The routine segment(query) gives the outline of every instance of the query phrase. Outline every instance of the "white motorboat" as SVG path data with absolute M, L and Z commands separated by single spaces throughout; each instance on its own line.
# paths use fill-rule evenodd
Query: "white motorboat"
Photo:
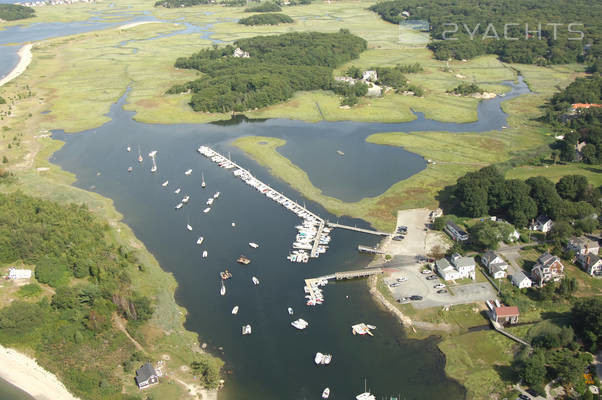
M 193 228 L 192 227 L 189 223 L 188 225 L 187 223 L 186 228 L 188 231 L 192 231 Z
M 183 207 L 183 203 L 180 203 L 174 208 L 179 209 Z
M 234 315 L 236 315 L 237 314 L 239 310 L 239 306 L 235 306 L 232 310 L 231 314 L 232 313 Z
M 138 150 L 139 155 L 138 158 L 138 162 L 141 163 L 143 162 L 143 158 L 141 154 L 141 150 L 139 145 L 138 148 L 139 152 Z
M 222 279 L 221 284 L 220 295 L 223 296 L 226 294 L 226 288 L 224 284 L 224 282 Z
M 214 201 L 214 200 L 213 198 L 209 198 L 206 203 L 208 205 L 212 205 Z
M 259 283 L 258 277 L 257 279 L 254 275 L 252 278 L 252 282 L 254 285 L 258 285 Z
M 298 319 L 292 322 L 291 321 L 291 325 L 297 329 L 302 330 L 308 327 L 308 322 L 302 319 Z
M 244 325 L 242 328 L 242 335 L 248 335 L 252 333 L 252 329 L 250 325 Z
M 293 315 L 293 309 L 290 307 L 288 307 L 288 313 L 289 315 Z
M 147 155 L 152 158 L 156 156 L 157 152 L 158 151 L 154 150 L 152 151 Z
M 129 146 L 127 146 L 126 150 L 128 151 L 126 152 L 131 152 L 131 147 Z
M 316 365 L 318 365 L 322 364 L 322 363 L 324 356 L 322 353 L 318 352 L 317 352 L 315 356 L 315 357 L 314 361 Z
M 249 246 L 256 249 L 257 248 L 260 246 L 258 244 L 253 242 L 249 242 Z
M 327 365 L 330 364 L 330 363 L 332 359 L 332 355 L 330 354 L 328 354 L 324 356 L 323 363 Z
M 192 172 L 192 169 L 187 169 L 189 170 L 185 171 L 185 175 L 190 176 Z
M 205 213 L 208 213 L 211 209 L 211 207 L 208 207 L 202 211 Z
M 201 245 L 204 239 L 204 237 L 202 236 L 200 236 L 197 241 L 196 243 L 199 245 Z
M 188 196 L 186 196 L 182 199 L 182 203 L 188 203 L 188 202 L 190 198 L 190 196 L 186 195 Z
M 128 172 L 132 172 L 133 171 L 133 167 L 129 166 L 131 167 L 128 167 Z
M 168 180 L 166 180 L 166 181 L 162 183 L 162 187 L 164 187 L 168 186 Z
M 201 186 L 202 188 L 206 188 L 206 183 L 204 179 L 204 175 L 202 172 L 202 179 Z
M 236 225 L 235 221 L 234 223 L 233 221 L 231 224 L 232 227 L 235 227 Z
M 214 199 L 216 199 L 220 196 L 220 192 L 218 192 L 220 191 L 216 192 L 213 196 Z
M 178 187 L 174 192 L 174 194 L 179 194 L 181 191 L 180 187 L 179 189 Z
M 203 258 L 207 258 L 208 254 L 209 253 L 205 250 L 204 252 L 203 250 L 202 256 Z
M 375 396 L 368 392 L 365 392 L 361 394 L 356 396 L 356 400 L 376 400 L 376 398 Z
M 157 171 L 157 166 L 155 165 L 154 164 L 150 171 L 153 173 Z
M 324 399 L 328 399 L 328 398 L 330 394 L 330 390 L 327 386 L 327 389 L 326 387 L 322 393 L 322 398 Z

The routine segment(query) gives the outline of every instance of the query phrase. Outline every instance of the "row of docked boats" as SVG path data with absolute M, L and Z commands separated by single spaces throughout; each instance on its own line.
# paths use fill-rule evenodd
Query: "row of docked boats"
M 199 153 L 217 164 L 224 169 L 233 169 L 233 175 L 266 196 L 268 198 L 280 204 L 287 209 L 303 219 L 303 223 L 297 227 L 298 233 L 292 247 L 294 248 L 287 257 L 288 261 L 295 262 L 304 263 L 308 262 L 310 257 L 316 257 L 326 252 L 330 241 L 330 228 L 324 227 L 324 221 L 318 216 L 284 195 L 275 190 L 255 177 L 247 170 L 207 146 L 200 146 L 197 150 Z
M 306 303 L 307 306 L 314 306 L 318 305 L 323 304 L 324 300 L 323 292 L 321 287 L 326 286 L 328 282 L 325 278 L 320 280 L 307 280 L 304 288 Z

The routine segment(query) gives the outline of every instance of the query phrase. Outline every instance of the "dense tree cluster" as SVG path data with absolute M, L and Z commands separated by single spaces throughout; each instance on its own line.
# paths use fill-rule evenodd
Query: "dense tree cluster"
M 573 307 L 571 314 L 573 321 L 573 325 L 576 331 L 593 353 L 602 347 L 602 298 L 598 297 L 593 297 L 579 300 Z
M 599 74 L 584 78 L 578 78 L 567 87 L 553 96 L 548 104 L 544 120 L 553 125 L 556 130 L 564 134 L 564 138 L 556 142 L 553 147 L 561 160 L 570 162 L 580 160 L 589 164 L 598 164 L 602 158 L 602 108 L 594 106 L 588 109 L 580 109 L 572 110 L 572 105 L 580 103 L 589 104 L 602 104 L 602 78 Z M 582 142 L 586 143 L 578 153 L 576 145 Z
M 266 1 L 258 5 L 251 7 L 246 8 L 244 11 L 247 12 L 278 12 L 282 10 L 282 9 L 279 5 L 275 3 L 270 1 Z
M 332 77 L 333 69 L 345 62 L 358 57 L 360 53 L 366 49 L 366 41 L 345 30 L 334 33 L 303 32 L 269 36 L 262 36 L 236 41 L 235 46 L 250 53 L 250 58 L 236 58 L 232 56 L 235 47 L 230 45 L 205 49 L 188 57 L 179 58 L 174 65 L 178 68 L 197 69 L 206 75 L 189 83 L 172 87 L 167 93 L 192 92 L 191 105 L 195 111 L 220 112 L 241 111 L 263 107 L 289 99 L 297 91 L 304 90 L 333 89 L 334 81 Z
M 277 25 L 283 23 L 294 23 L 293 19 L 289 16 L 281 13 L 265 13 L 253 15 L 245 18 L 240 19 L 237 23 L 250 26 L 261 25 Z
M 455 88 L 449 91 L 449 93 L 465 96 L 471 95 L 476 93 L 480 93 L 479 94 L 484 92 L 479 86 L 473 83 L 461 83 Z
M 368 85 L 363 82 L 356 82 L 355 84 L 351 84 L 344 82 L 334 82 L 332 86 L 332 90 L 337 94 L 343 96 L 342 105 L 353 106 L 359 102 L 359 98 L 366 95 L 368 91 Z
M 432 36 L 435 40 L 429 45 L 438 59 L 469 59 L 482 54 L 497 54 L 504 62 L 550 64 L 559 64 L 575 62 L 586 62 L 593 66 L 600 66 L 597 61 L 602 53 L 602 33 L 599 29 L 599 22 L 602 17 L 601 9 L 584 0 L 568 2 L 561 0 L 544 0 L 536 2 L 527 2 L 508 0 L 464 0 L 451 3 L 446 0 L 435 0 L 425 3 L 419 0 L 395 0 L 379 2 L 369 8 L 391 23 L 399 23 L 408 17 L 401 12 L 407 12 L 412 20 L 425 20 L 429 22 Z M 582 24 L 571 27 L 572 31 L 584 31 L 585 40 L 581 40 L 581 34 L 569 32 L 569 24 L 577 21 Z M 537 30 L 541 22 L 541 35 Z M 554 26 L 547 23 L 562 24 Z M 457 29 L 453 26 L 448 24 L 457 24 Z
M 524 227 L 534 218 L 538 215 L 546 215 L 555 220 L 579 220 L 583 218 L 589 218 L 595 211 L 594 205 L 599 207 L 600 188 L 593 190 L 581 176 L 566 176 L 556 185 L 545 177 L 532 177 L 525 181 L 513 179 L 508 181 L 493 165 L 477 171 L 469 173 L 458 179 L 454 192 L 458 205 L 460 215 L 471 217 L 480 217 L 488 215 L 497 215 L 505 218 L 517 226 Z M 581 190 L 578 195 L 575 190 Z
M 63 206 L 52 202 L 16 193 L 12 194 L 0 194 L 0 263 L 5 264 L 20 261 L 35 266 L 35 275 L 38 281 L 54 287 L 54 294 L 50 297 L 37 298 L 42 292 L 37 284 L 25 285 L 19 295 L 29 301 L 16 300 L 0 310 L 0 342 L 4 344 L 28 346 L 36 352 L 36 357 L 42 365 L 58 373 L 70 389 L 83 398 L 94 399 L 110 399 L 121 398 L 121 377 L 114 369 L 115 362 L 120 363 L 134 351 L 133 346 L 125 336 L 111 326 L 112 316 L 116 313 L 126 318 L 131 332 L 151 317 L 154 308 L 150 299 L 134 291 L 131 285 L 130 272 L 138 270 L 134 255 L 113 244 L 107 233 L 107 226 L 100 223 L 85 206 Z M 73 278 L 79 278 L 75 284 Z
M 16 4 L 0 4 L 0 20 L 10 21 L 15 20 L 30 18 L 35 15 L 35 11 L 33 8 Z

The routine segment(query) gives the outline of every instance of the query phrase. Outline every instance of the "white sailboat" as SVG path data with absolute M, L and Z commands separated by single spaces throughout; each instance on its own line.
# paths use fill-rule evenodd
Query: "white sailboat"
M 164 187 L 168 186 L 168 182 L 169 183 L 167 179 L 166 181 L 162 183 L 162 187 Z
M 292 307 L 288 307 L 288 313 L 289 315 L 293 315 L 293 311 Z
M 242 328 L 242 335 L 248 335 L 252 333 L 252 329 L 250 325 L 244 325 Z
M 322 393 L 322 398 L 324 399 L 328 399 L 328 398 L 330 394 L 330 390 L 327 386 L 327 389 L 326 387 Z
M 205 213 L 208 213 L 211 209 L 211 207 L 208 207 L 202 211 Z
M 131 147 L 129 146 L 127 146 L 126 150 L 128 151 L 126 152 L 131 152 Z
M 317 352 L 315 356 L 314 361 L 316 365 L 320 365 L 322 363 L 324 356 L 322 353 L 318 352 Z
M 252 278 L 252 281 L 254 285 L 258 285 L 259 283 L 258 277 L 257 279 L 254 275 Z
M 235 221 L 234 223 L 233 221 L 231 224 L 232 227 L 235 227 L 236 225 Z
M 221 284 L 220 295 L 223 296 L 226 294 L 226 288 L 224 284 L 224 282 L 222 279 Z
M 133 167 L 129 166 L 131 167 L 128 167 L 128 172 L 132 172 L 133 171 Z
M 181 209 L 183 207 L 183 203 L 179 203 L 175 208 L 177 209 Z
M 188 222 L 186 226 L 186 228 L 188 231 L 192 231 L 193 228 L 192 227 L 190 224 L 190 221 L 188 217 Z
M 212 205 L 214 201 L 214 200 L 213 198 L 209 198 L 206 203 L 208 205 Z
M 213 196 L 214 199 L 216 199 L 220 196 L 220 192 L 218 192 L 220 191 L 216 192 Z
M 202 236 L 200 236 L 197 241 L 196 243 L 199 245 L 201 245 L 204 239 L 204 237 Z
M 193 169 L 187 169 L 189 170 L 185 171 L 185 175 L 189 176 L 190 174 L 191 176 L 192 170 Z
M 232 313 L 234 315 L 236 315 L 238 313 L 239 307 L 240 306 L 235 306 L 232 310 L 231 314 Z
M 138 151 L 139 149 L 138 154 L 139 152 L 138 158 L 138 162 L 141 163 L 143 162 L 143 158 L 141 154 L 141 150 L 139 144 L 138 147 Z
M 181 191 L 180 187 L 179 189 L 178 187 L 174 192 L 175 194 L 179 194 Z
M 188 203 L 188 202 L 190 198 L 190 196 L 186 195 L 188 196 L 186 196 L 182 199 L 182 203 Z
M 206 183 L 204 179 L 204 175 L 202 171 L 202 179 L 201 186 L 202 188 L 206 188 Z
M 249 242 L 249 246 L 256 249 L 257 248 L 260 246 L 258 244 L 253 242 Z
M 205 250 L 204 252 L 203 250 L 202 256 L 203 258 L 207 258 L 208 254 L 209 253 Z

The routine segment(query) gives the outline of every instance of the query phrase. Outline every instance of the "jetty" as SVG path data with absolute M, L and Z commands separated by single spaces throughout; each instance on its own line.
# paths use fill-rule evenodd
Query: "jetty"
M 358 232 L 376 235 L 381 236 L 392 236 L 393 234 L 389 232 L 385 232 L 372 230 L 363 228 L 355 227 L 357 226 L 352 226 L 326 221 L 326 225 L 333 228 L 337 228 L 355 231 Z
M 358 245 L 358 251 L 361 253 L 376 254 L 380 254 L 381 255 L 386 253 L 374 247 L 370 247 L 362 245 Z
M 333 279 L 338 280 L 361 278 L 384 273 L 384 269 L 380 267 L 376 268 L 369 268 L 357 270 L 344 271 L 322 276 L 315 278 L 309 278 L 305 279 L 305 290 L 309 296 L 308 306 L 311 301 L 312 305 L 313 305 L 322 303 L 317 300 L 322 298 L 321 290 L 318 289 L 319 286 L 324 286 L 328 281 Z

